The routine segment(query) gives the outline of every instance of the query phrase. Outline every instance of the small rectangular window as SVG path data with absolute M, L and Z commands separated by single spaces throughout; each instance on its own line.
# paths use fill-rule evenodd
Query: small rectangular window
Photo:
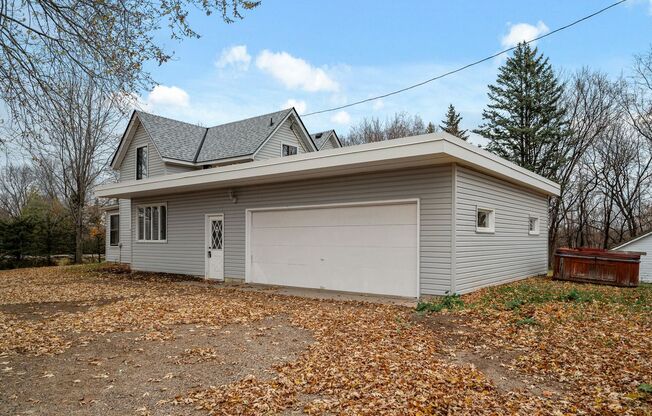
M 166 242 L 167 238 L 167 206 L 164 204 L 151 204 L 153 205 L 141 206 L 138 207 L 138 212 L 137 235 L 139 241 L 145 241 Z
M 136 154 L 136 179 L 138 180 L 143 179 L 148 177 L 148 150 L 147 146 L 137 147 Z
M 282 144 L 282 156 L 287 156 L 296 155 L 297 153 L 297 147 L 292 145 L 286 144 Z
M 493 209 L 477 208 L 476 213 L 476 232 L 494 233 L 495 212 Z
M 528 229 L 529 235 L 539 235 L 539 218 L 530 216 L 528 222 Z
M 119 214 L 111 214 L 109 217 L 109 238 L 111 246 L 118 246 L 119 242 Z

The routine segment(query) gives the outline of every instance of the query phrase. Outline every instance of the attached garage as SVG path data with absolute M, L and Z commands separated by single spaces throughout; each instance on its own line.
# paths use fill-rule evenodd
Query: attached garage
M 132 210 L 119 210 L 129 218 L 119 224 L 133 224 L 131 231 L 119 234 L 129 255 L 132 270 L 188 274 L 209 279 L 409 297 L 462 293 L 547 272 L 547 229 L 548 197 L 558 195 L 558 185 L 463 141 L 443 133 L 426 135 L 222 166 L 101 186 L 96 195 L 129 201 Z
M 247 243 L 249 251 L 246 275 L 246 282 L 411 297 L 416 297 L 418 292 L 418 204 L 416 200 L 302 207 L 248 210 L 247 215 Z

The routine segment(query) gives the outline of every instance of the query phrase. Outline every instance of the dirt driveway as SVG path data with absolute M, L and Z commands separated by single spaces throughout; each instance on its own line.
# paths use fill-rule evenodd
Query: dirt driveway
M 435 305 L 433 313 L 416 313 L 413 308 L 383 304 L 302 298 L 207 284 L 189 284 L 173 277 L 137 273 L 129 274 L 117 269 L 84 266 L 16 270 L 0 273 L 0 414 L 14 415 L 281 414 L 627 414 L 650 414 L 652 389 L 650 288 L 627 292 L 609 288 L 584 289 L 537 279 L 464 297 L 456 304 Z

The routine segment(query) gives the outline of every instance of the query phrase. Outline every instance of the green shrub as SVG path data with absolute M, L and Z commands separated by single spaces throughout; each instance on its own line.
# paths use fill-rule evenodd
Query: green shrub
M 451 295 L 447 293 L 446 295 L 440 298 L 435 301 L 425 302 L 419 302 L 416 307 L 416 312 L 427 312 L 431 313 L 435 312 L 439 312 L 445 309 L 451 310 L 463 308 L 464 307 L 464 303 L 459 294 L 453 294 Z
M 639 392 L 645 393 L 649 394 L 652 393 L 652 385 L 645 383 L 641 383 L 637 388 Z

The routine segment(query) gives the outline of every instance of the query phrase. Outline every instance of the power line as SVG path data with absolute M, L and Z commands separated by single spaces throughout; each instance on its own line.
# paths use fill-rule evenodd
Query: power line
M 340 106 L 325 109 L 300 115 L 304 117 L 335 111 L 395 95 L 413 89 L 456 73 L 490 60 L 504 54 L 516 49 L 516 45 L 491 55 L 450 71 L 412 85 L 383 94 Z M 524 42 L 527 44 L 537 41 L 569 28 L 594 17 L 610 9 L 628 1 L 629 0 L 620 0 L 605 7 L 595 12 L 556 29 L 545 34 Z

